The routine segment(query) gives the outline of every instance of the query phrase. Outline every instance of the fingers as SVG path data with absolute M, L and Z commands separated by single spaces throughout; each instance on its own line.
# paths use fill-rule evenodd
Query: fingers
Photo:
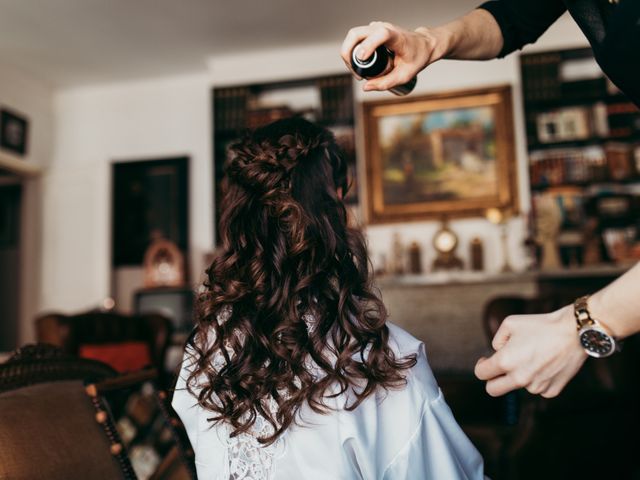
M 381 91 L 388 90 L 395 86 L 404 84 L 410 81 L 413 77 L 413 75 L 409 69 L 405 66 L 397 66 L 386 75 L 367 80 L 363 87 L 364 91 Z
M 364 60 L 370 57 L 378 46 L 385 44 L 389 47 L 392 45 L 388 45 L 392 39 L 393 31 L 387 26 L 390 24 L 385 24 L 381 22 L 372 22 L 368 28 L 368 35 L 361 42 L 357 54 L 358 59 Z
M 497 351 L 501 349 L 508 341 L 511 336 L 511 317 L 507 317 L 501 324 L 492 341 L 492 345 L 493 349 Z
M 493 379 L 487 382 L 486 386 L 486 390 L 488 394 L 494 397 L 502 396 L 509 392 L 514 390 L 520 388 L 516 383 L 513 378 L 507 375 L 504 375 Z
M 478 379 L 486 381 L 505 374 L 507 370 L 503 367 L 503 363 L 501 359 L 500 352 L 498 352 L 489 358 L 481 358 L 476 364 L 474 372 Z
M 351 56 L 352 50 L 370 34 L 371 27 L 367 26 L 362 26 L 360 27 L 355 27 L 350 29 L 343 42 L 341 49 L 341 56 L 346 65 L 351 69 Z M 362 58 L 359 51 L 359 58 Z
M 563 389 L 563 386 L 555 385 L 551 385 L 544 391 L 540 393 L 541 396 L 545 398 L 553 398 L 559 395 Z
M 360 46 L 356 54 L 359 59 L 363 60 L 369 58 L 373 53 L 377 47 L 383 44 L 388 44 L 393 43 L 395 33 L 391 24 L 384 22 L 372 22 L 367 26 L 355 27 L 349 30 L 343 42 L 341 49 L 341 57 L 350 69 L 351 63 L 351 55 L 354 48 L 360 43 Z

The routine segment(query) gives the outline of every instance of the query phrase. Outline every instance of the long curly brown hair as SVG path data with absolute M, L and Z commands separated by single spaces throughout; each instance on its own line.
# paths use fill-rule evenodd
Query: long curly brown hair
M 297 412 L 306 401 L 315 412 L 326 413 L 331 409 L 324 400 L 352 390 L 354 399 L 343 408 L 354 409 L 377 388 L 395 388 L 405 385 L 403 371 L 415 365 L 415 356 L 397 359 L 388 343 L 387 313 L 380 299 L 372 288 L 365 242 L 361 232 L 348 225 L 346 208 L 342 199 L 348 188 L 346 159 L 328 130 L 300 118 L 278 121 L 256 130 L 231 147 L 225 167 L 226 177 L 220 224 L 221 250 L 209 268 L 205 291 L 200 295 L 198 323 L 186 349 L 192 352 L 193 365 L 186 386 L 198 400 L 200 406 L 213 414 L 209 421 L 229 423 L 233 436 L 250 430 L 260 415 L 271 425 L 272 435 L 260 438 L 262 443 L 270 444 L 295 421 Z

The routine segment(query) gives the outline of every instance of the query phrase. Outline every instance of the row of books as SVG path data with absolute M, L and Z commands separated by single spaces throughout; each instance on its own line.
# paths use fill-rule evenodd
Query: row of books
M 214 126 L 217 131 L 234 131 L 246 128 L 247 118 L 247 106 L 250 96 L 250 91 L 248 87 L 235 87 L 231 88 L 214 89 Z
M 602 98 L 615 93 L 610 87 L 610 83 L 602 73 L 591 53 L 589 57 L 579 56 L 575 58 L 567 52 L 548 52 L 546 53 L 523 55 L 521 59 L 521 67 L 524 97 L 526 102 L 540 102 L 560 100 L 565 101 Z
M 582 140 L 592 138 L 615 138 L 628 137 L 640 132 L 640 110 L 632 103 L 625 101 L 608 104 L 601 101 L 590 105 L 564 107 L 532 114 L 537 136 L 534 140 L 541 144 Z
M 317 86 L 320 90 L 321 104 L 321 120 L 326 124 L 338 124 L 353 123 L 354 115 L 353 82 L 351 74 L 341 76 L 329 77 L 317 80 Z
M 530 177 L 531 185 L 535 188 L 571 184 L 581 184 L 590 182 L 617 181 L 632 180 L 640 177 L 640 146 L 614 142 L 603 145 L 594 145 L 585 147 L 538 150 L 530 153 Z
M 604 137 L 608 135 L 607 107 L 602 101 L 592 106 L 576 106 L 561 108 L 536 114 L 535 119 L 536 123 L 537 139 L 539 143 L 548 143 L 586 139 L 594 135 Z
M 214 89 L 214 119 L 216 132 L 234 132 L 247 128 L 253 128 L 277 119 L 296 114 L 320 121 L 326 124 L 352 124 L 354 120 L 353 80 L 351 75 L 339 75 L 317 79 L 313 85 L 318 89 L 320 105 L 314 106 L 314 111 L 293 109 L 285 102 L 281 105 L 274 105 L 267 108 L 262 107 L 256 103 L 255 92 L 252 92 L 252 87 L 237 87 Z
M 525 101 L 554 100 L 561 97 L 561 88 L 559 68 L 562 58 L 560 53 L 550 53 L 521 56 L 521 70 L 522 74 L 523 90 Z

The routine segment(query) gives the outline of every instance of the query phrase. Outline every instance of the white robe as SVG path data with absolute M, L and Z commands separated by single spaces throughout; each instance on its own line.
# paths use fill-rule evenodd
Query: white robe
M 368 397 L 353 412 L 340 408 L 346 401 L 345 395 L 327 401 L 339 410 L 323 415 L 313 412 L 308 406 L 301 409 L 301 425 L 292 425 L 275 445 L 270 448 L 269 467 L 261 469 L 258 463 L 266 458 L 245 449 L 239 464 L 225 425 L 212 425 L 206 419 L 212 415 L 198 406 L 196 401 L 185 389 L 185 380 L 188 373 L 188 365 L 183 364 L 173 400 L 173 407 L 182 419 L 195 452 L 198 478 L 202 480 L 224 480 L 240 478 L 250 480 L 432 480 L 483 479 L 483 462 L 480 455 L 459 427 L 446 403 L 429 366 L 423 344 L 398 326 L 388 323 L 390 334 L 390 345 L 398 358 L 413 353 L 417 353 L 417 364 L 407 372 L 407 384 L 403 389 L 386 391 L 382 389 Z M 256 463 L 253 473 L 247 469 L 247 461 Z

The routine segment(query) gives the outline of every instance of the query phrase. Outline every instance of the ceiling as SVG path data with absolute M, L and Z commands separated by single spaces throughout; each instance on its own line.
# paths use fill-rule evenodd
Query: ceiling
M 340 43 L 349 27 L 367 23 L 372 20 L 387 20 L 409 28 L 436 24 L 466 12 L 480 2 L 471 0 L 388 0 L 79 0 L 0 0 L 0 61 L 13 65 L 55 86 L 70 86 L 163 75 L 203 71 L 207 57 L 222 54 L 311 43 L 332 42 Z

